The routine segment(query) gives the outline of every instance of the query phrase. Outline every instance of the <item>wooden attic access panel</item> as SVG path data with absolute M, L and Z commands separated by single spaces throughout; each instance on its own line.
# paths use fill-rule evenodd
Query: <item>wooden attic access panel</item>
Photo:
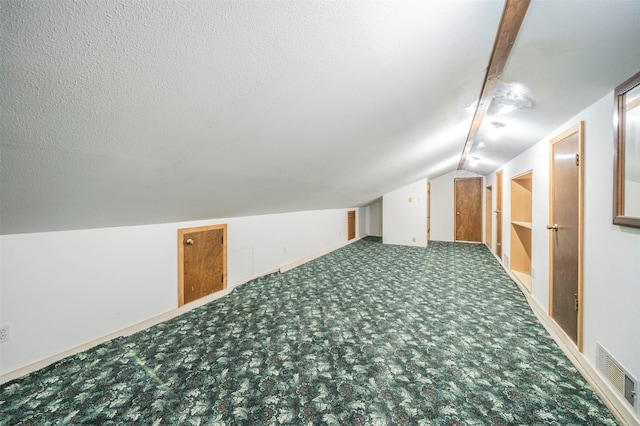
M 227 235 L 227 224 L 203 227 L 178 229 L 179 285 L 178 297 L 179 306 L 227 288 Z

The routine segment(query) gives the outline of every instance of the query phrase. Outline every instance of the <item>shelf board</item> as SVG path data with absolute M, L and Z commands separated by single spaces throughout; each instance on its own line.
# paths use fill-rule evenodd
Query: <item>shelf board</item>
M 522 227 L 530 229 L 532 229 L 532 224 L 531 222 L 517 221 L 511 221 L 511 224 Z
M 523 272 L 512 270 L 511 271 L 516 278 L 521 282 L 526 289 L 530 292 L 532 287 L 532 279 L 531 275 Z

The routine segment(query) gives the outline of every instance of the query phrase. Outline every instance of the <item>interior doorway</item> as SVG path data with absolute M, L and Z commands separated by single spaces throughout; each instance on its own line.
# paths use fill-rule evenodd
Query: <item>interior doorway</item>
M 490 248 L 492 247 L 492 186 L 487 186 L 485 193 L 485 241 L 486 245 Z
M 431 184 L 428 180 L 427 185 L 427 237 L 426 242 L 427 240 L 427 246 L 430 240 L 430 218 L 431 190 Z
M 583 256 L 583 138 L 584 122 L 582 122 L 551 140 L 550 185 L 550 211 L 548 228 L 550 232 L 550 300 L 549 307 L 550 315 L 582 351 L 583 288 L 582 284 Z
M 347 232 L 348 238 L 348 240 L 354 239 L 356 236 L 356 212 L 357 211 L 353 210 L 352 211 L 348 211 L 347 216 L 348 228 Z
M 178 229 L 178 282 L 178 301 L 179 307 L 183 305 L 213 293 L 227 288 L 227 224 L 201 227 Z
M 503 227 L 502 214 L 503 172 L 504 171 L 500 170 L 496 174 L 496 208 L 495 212 L 496 222 L 496 241 L 495 252 L 497 257 L 502 261 L 502 229 Z
M 455 241 L 472 242 L 482 242 L 482 177 L 473 178 L 458 178 L 454 179 L 454 190 L 455 210 L 454 215 Z

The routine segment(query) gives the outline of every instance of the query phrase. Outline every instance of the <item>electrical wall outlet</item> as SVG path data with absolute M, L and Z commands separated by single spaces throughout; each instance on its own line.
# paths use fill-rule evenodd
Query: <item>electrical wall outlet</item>
M 0 326 L 0 343 L 5 342 L 9 340 L 9 325 L 4 325 Z

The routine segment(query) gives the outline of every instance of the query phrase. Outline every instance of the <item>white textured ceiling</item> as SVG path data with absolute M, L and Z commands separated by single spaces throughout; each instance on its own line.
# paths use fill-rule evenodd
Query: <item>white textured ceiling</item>
M 0 230 L 3 234 L 144 224 L 304 210 L 348 207 L 362 204 L 424 176 L 432 178 L 457 168 L 472 116 L 463 110 L 478 98 L 504 5 L 503 1 L 223 1 L 1 0 L 0 151 Z M 490 171 L 492 164 L 523 150 L 640 68 L 638 21 L 640 0 L 607 2 L 533 2 L 522 28 L 525 40 L 517 40 L 504 79 L 529 85 L 535 108 L 511 113 L 522 121 L 523 137 L 507 147 L 486 146 L 478 170 Z M 589 25 L 570 24 L 575 15 L 590 18 Z M 631 51 L 619 58 L 615 51 L 620 42 Z M 572 67 L 570 58 L 580 58 Z

